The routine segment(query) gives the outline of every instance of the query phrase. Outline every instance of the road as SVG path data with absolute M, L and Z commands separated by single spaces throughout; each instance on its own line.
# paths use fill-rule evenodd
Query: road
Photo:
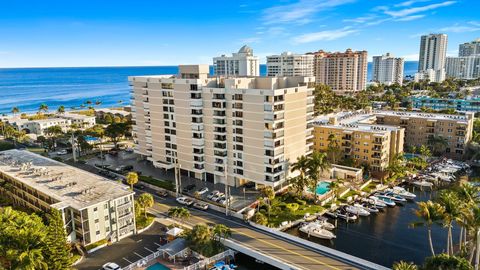
M 257 229 L 234 218 L 228 218 L 219 213 L 212 210 L 206 211 L 197 210 L 192 208 L 190 211 L 192 215 L 187 222 L 189 225 L 202 224 L 224 224 L 232 229 L 232 235 L 231 240 L 235 241 L 251 249 L 288 263 L 298 269 L 319 270 L 325 270 L 332 269 L 336 270 L 359 269 L 345 262 L 328 257 L 315 250 L 308 247 L 291 242 L 284 239 L 280 239 L 273 235 Z M 150 210 L 154 213 L 160 215 L 165 215 L 171 206 L 181 206 L 171 198 L 158 201 Z

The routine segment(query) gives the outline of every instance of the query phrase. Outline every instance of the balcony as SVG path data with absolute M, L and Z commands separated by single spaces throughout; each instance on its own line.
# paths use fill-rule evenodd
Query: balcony
M 203 101 L 200 99 L 194 99 L 190 101 L 190 106 L 195 108 L 199 108 L 203 107 Z
M 220 157 L 226 157 L 227 155 L 227 151 L 214 150 L 214 155 Z

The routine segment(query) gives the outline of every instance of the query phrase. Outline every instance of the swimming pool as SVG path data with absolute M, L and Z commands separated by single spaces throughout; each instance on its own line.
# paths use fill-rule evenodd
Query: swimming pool
M 416 154 L 412 153 L 404 153 L 404 158 L 408 160 L 409 160 L 417 156 Z
M 329 185 L 330 187 L 330 183 L 325 181 L 320 182 L 317 186 L 316 191 L 318 195 L 322 195 L 330 191 Z
M 88 136 L 84 136 L 85 141 L 90 142 L 94 142 L 99 141 L 99 139 L 95 137 L 87 135 Z
M 148 267 L 146 270 L 169 270 L 171 269 L 159 263 L 155 263 L 154 265 Z

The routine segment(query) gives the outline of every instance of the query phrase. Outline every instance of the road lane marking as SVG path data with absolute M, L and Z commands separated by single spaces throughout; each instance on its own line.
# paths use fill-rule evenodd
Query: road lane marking
M 272 243 L 269 241 L 257 238 L 256 237 L 246 233 L 242 232 L 237 229 L 231 228 L 232 231 L 237 233 L 259 241 L 271 246 L 287 252 L 301 257 L 311 261 L 314 262 L 319 263 L 332 269 L 339 270 L 341 270 L 341 268 L 336 267 L 320 260 L 312 258 L 291 250 L 287 249 L 276 244 Z M 198 216 L 194 216 L 196 219 L 204 221 L 206 223 L 211 223 L 212 221 L 206 219 Z M 170 208 L 170 206 L 160 203 L 157 204 L 164 207 Z M 224 219 L 224 218 L 214 215 L 213 216 L 217 218 Z M 229 222 L 238 223 L 234 221 L 230 220 L 228 220 Z M 210 215 L 212 215 L 207 212 L 202 212 Z M 258 251 L 260 251 L 256 248 L 252 248 L 254 249 Z M 242 225 L 243 228 L 249 229 L 247 228 Z M 321 255 L 325 257 L 327 256 Z M 281 257 L 280 260 L 282 260 Z

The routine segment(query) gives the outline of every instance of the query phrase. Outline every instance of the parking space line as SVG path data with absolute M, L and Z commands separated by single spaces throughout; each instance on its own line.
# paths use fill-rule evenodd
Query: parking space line
M 145 249 L 153 253 L 155 252 L 150 249 L 146 247 L 144 247 Z
M 162 246 L 158 243 L 154 242 L 154 244 L 160 247 Z
M 135 252 L 133 252 L 133 253 L 143 259 L 144 257 L 139 254 Z
M 133 263 L 124 257 L 123 258 L 124 260 L 131 264 Z

